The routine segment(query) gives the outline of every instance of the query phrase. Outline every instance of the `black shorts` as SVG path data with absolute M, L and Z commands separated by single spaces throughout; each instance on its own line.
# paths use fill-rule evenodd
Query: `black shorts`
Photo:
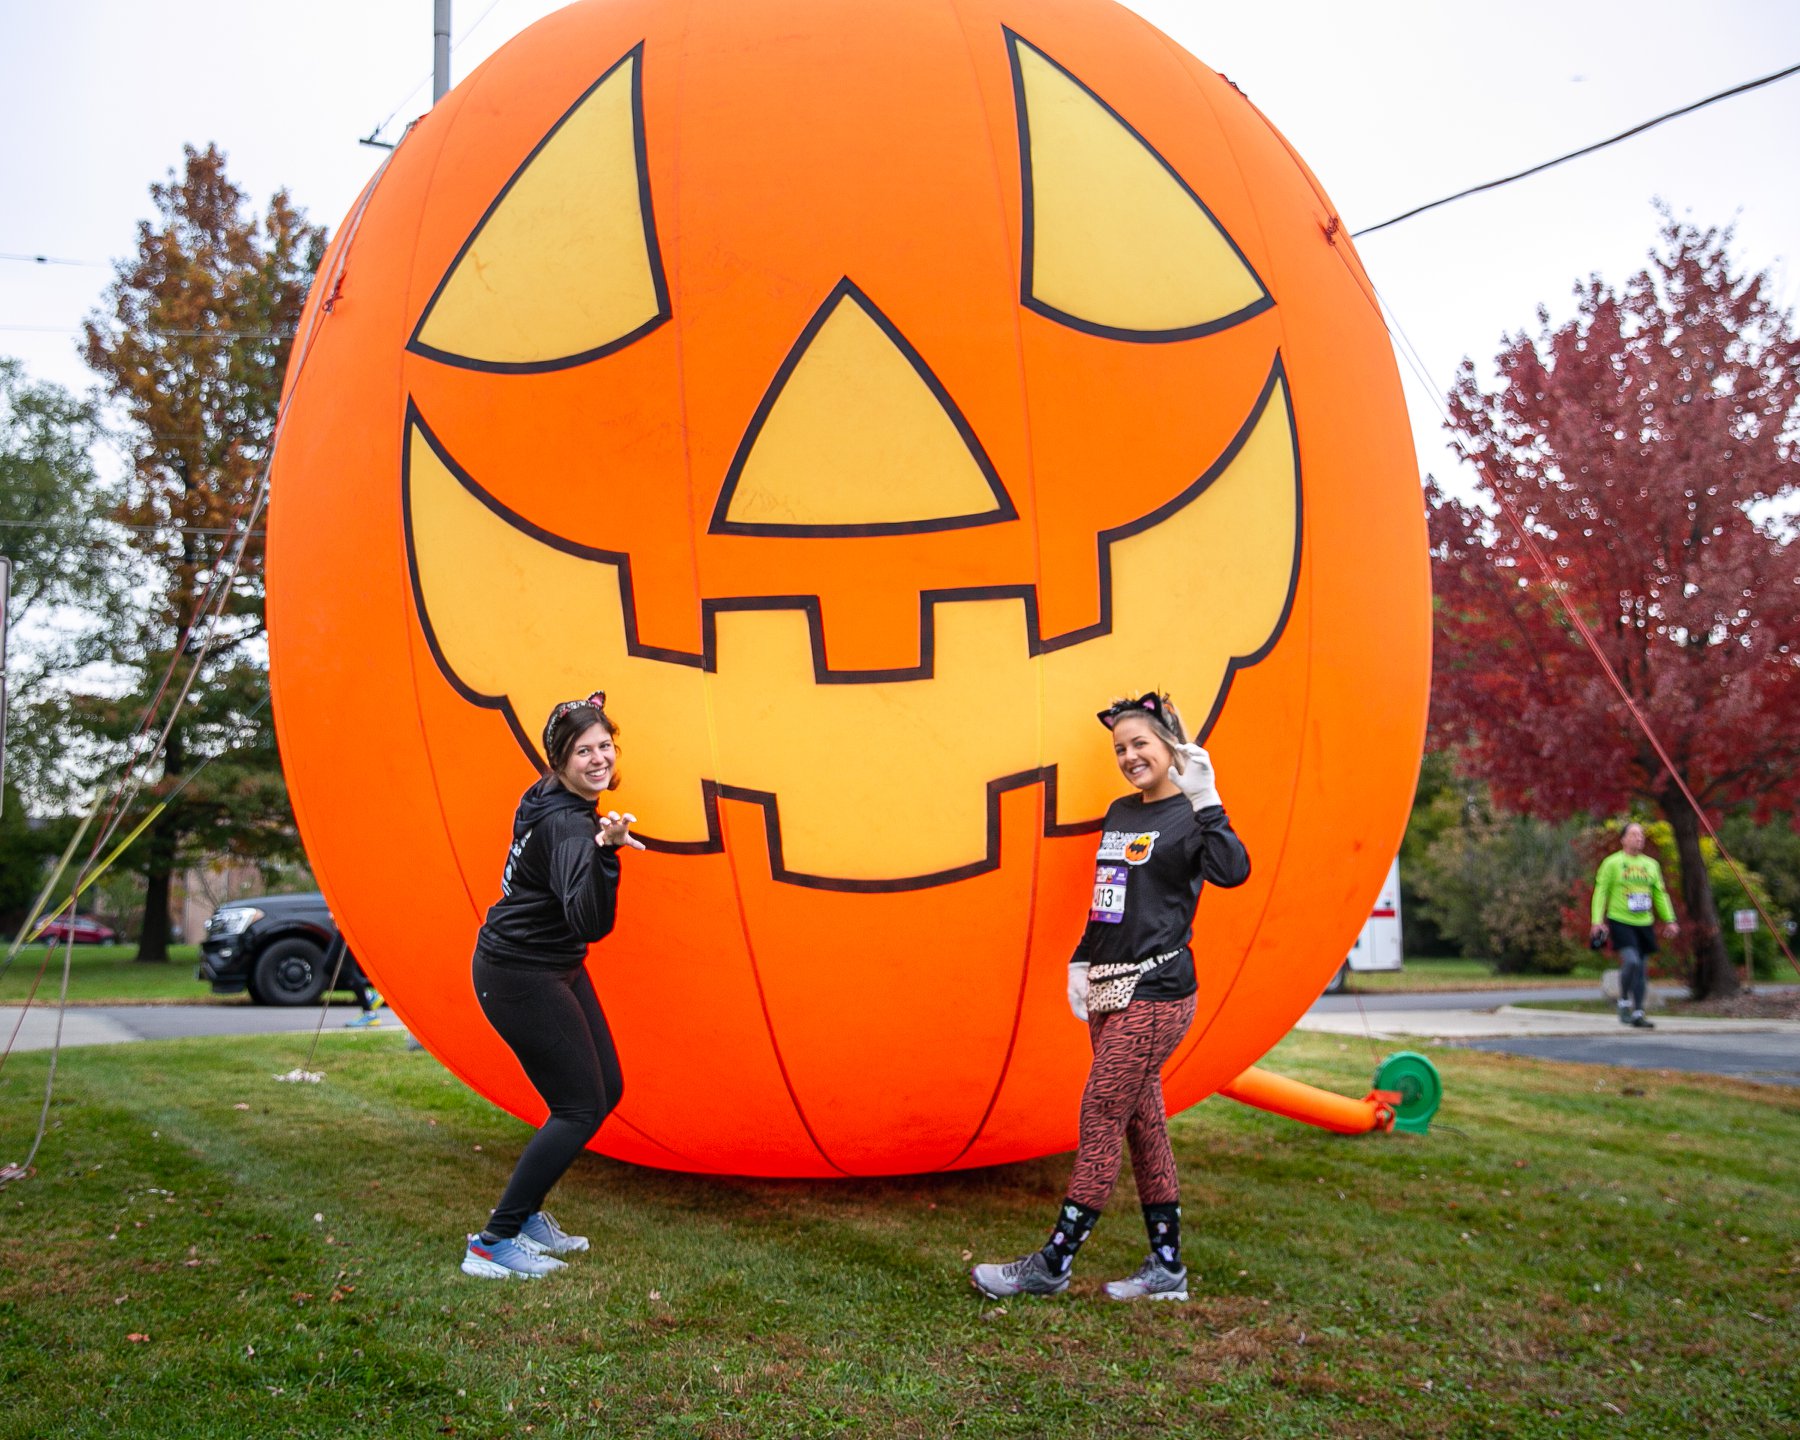
M 1626 948 L 1633 948 L 1642 956 L 1646 958 L 1658 950 L 1653 925 L 1635 925 L 1609 919 L 1607 923 L 1612 949 L 1616 953 Z

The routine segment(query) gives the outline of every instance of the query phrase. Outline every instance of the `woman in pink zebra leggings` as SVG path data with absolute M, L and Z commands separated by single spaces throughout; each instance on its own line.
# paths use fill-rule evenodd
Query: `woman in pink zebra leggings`
M 1149 1243 L 1149 1255 L 1134 1275 L 1104 1285 L 1113 1299 L 1187 1299 L 1187 1270 L 1181 1259 L 1178 1178 L 1167 1130 L 1160 1071 L 1193 1021 L 1197 987 L 1191 945 L 1194 912 L 1205 883 L 1235 888 L 1249 878 L 1250 862 L 1222 807 L 1209 754 L 1188 740 L 1170 697 L 1155 692 L 1114 704 L 1098 716 L 1111 734 L 1116 763 L 1135 792 L 1113 802 L 1103 821 L 1090 920 L 1070 964 L 1068 998 L 1074 1016 L 1088 1024 L 1094 1057 L 1081 1102 L 1078 1154 L 1069 1187 L 1047 1243 L 1015 1262 L 974 1266 L 973 1284 L 991 1298 L 1066 1291 L 1074 1258 L 1116 1187 L 1123 1149 L 1129 1148 Z M 1124 1009 L 1089 1015 L 1089 967 L 1122 963 L 1139 966 L 1137 985 Z

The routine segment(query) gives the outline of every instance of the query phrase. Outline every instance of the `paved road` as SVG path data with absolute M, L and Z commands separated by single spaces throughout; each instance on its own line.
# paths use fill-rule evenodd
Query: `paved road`
M 1663 1031 L 1645 1032 L 1620 1028 L 1619 1033 L 1576 1037 L 1520 1036 L 1456 1041 L 1465 1047 L 1568 1062 L 1624 1066 L 1633 1068 L 1701 1072 L 1800 1087 L 1800 1034 L 1792 1032 L 1739 1032 L 1728 1036 Z
M 1800 1086 L 1800 1023 L 1657 1016 L 1655 1030 L 1626 1029 L 1609 1013 L 1528 1009 L 1533 1001 L 1592 997 L 1595 986 L 1522 990 L 1321 997 L 1297 1028 L 1398 1039 L 1412 1038 L 1568 1062 L 1709 1073 Z M 1657 987 L 1656 994 L 1669 999 L 1685 994 L 1682 989 Z M 1758 986 L 1760 992 L 1793 991 L 1793 986 Z

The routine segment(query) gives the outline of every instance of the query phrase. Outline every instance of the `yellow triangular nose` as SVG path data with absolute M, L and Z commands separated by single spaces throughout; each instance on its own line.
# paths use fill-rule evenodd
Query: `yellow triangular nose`
M 914 533 L 987 524 L 1016 518 L 1016 511 L 969 424 L 916 350 L 854 284 L 845 279 L 817 311 L 771 383 L 736 453 L 712 517 L 713 533 L 828 536 Z

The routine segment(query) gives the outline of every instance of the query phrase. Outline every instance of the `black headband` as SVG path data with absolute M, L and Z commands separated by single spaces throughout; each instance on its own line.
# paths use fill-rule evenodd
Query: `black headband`
M 603 714 L 606 700 L 605 691 L 595 691 L 587 697 L 563 702 L 554 707 L 545 725 L 542 738 L 543 751 L 546 761 L 550 757 L 553 733 L 558 723 L 573 711 L 583 707 L 592 707 Z

